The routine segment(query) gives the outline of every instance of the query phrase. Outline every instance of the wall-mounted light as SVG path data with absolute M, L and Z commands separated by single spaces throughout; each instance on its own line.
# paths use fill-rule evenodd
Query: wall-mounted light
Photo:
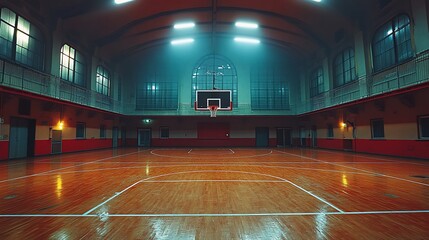
M 115 2 L 114 0 L 115 4 L 121 4 L 133 1 L 134 0 L 115 0 Z
M 64 121 L 62 121 L 60 120 L 57 125 L 57 129 L 59 130 L 63 130 L 64 126 Z
M 341 129 L 343 129 L 347 127 L 347 123 L 343 122 L 341 122 L 340 125 Z
M 152 122 L 152 120 L 150 119 L 144 119 L 141 121 L 145 124 L 151 124 Z

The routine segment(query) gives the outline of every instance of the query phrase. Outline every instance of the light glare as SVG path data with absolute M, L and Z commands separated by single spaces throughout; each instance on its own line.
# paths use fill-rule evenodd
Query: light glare
M 121 4 L 133 1 L 134 0 L 115 0 L 115 4 Z
M 251 38 L 240 37 L 236 37 L 235 36 L 234 41 L 243 43 L 258 44 L 260 43 L 260 40 L 259 39 Z
M 195 27 L 195 23 L 191 22 L 187 22 L 185 23 L 178 23 L 174 25 L 174 29 L 182 29 L 191 28 Z
M 245 28 L 254 29 L 258 28 L 258 24 L 249 22 L 236 22 L 235 25 L 236 27 Z
M 172 39 L 171 44 L 174 45 L 186 44 L 194 42 L 194 39 L 192 38 L 185 38 L 183 39 L 179 39 L 173 40 Z

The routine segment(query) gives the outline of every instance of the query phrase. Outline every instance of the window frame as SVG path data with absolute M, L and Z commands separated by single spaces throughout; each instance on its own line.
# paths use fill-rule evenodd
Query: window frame
M 357 80 L 356 67 L 355 51 L 353 47 L 348 47 L 337 54 L 333 62 L 333 78 L 334 88 L 340 87 L 347 84 L 351 83 Z
M 76 125 L 76 139 L 86 139 L 86 123 L 84 122 L 77 122 Z M 83 127 L 82 128 L 83 134 L 83 136 L 78 136 L 79 132 L 79 126 Z
M 87 68 L 86 59 L 82 53 L 68 43 L 64 43 L 60 50 L 60 65 L 59 76 L 61 80 L 75 84 L 84 87 L 86 86 L 86 82 Z M 67 46 L 69 50 L 67 54 L 65 52 L 65 47 Z M 66 62 L 70 63 L 67 66 L 62 63 Z M 82 67 L 82 71 L 78 71 L 76 70 Z M 73 52 L 73 56 L 71 56 L 71 52 Z M 73 67 L 70 67 L 72 63 Z M 65 69 L 66 73 L 63 72 Z M 79 77 L 76 76 L 81 76 Z
M 101 65 L 98 65 L 96 69 L 96 82 L 95 84 L 96 88 L 96 92 L 103 95 L 107 96 L 111 96 L 111 75 L 108 69 L 105 67 Z
M 310 81 L 310 97 L 314 97 L 323 93 L 324 91 L 324 80 L 323 67 L 321 66 L 319 67 L 318 67 L 311 72 Z
M 373 72 L 379 72 L 401 64 L 412 59 L 415 55 L 415 51 L 413 47 L 412 26 L 412 22 L 410 16 L 404 12 L 395 16 L 377 28 L 374 32 L 371 44 L 372 62 Z M 407 23 L 405 24 L 401 23 L 402 17 L 406 17 Z M 381 47 L 384 47 L 389 45 L 389 49 L 381 51 Z M 387 42 L 390 37 L 392 39 L 391 43 Z M 399 39 L 406 40 L 399 43 Z M 383 34 L 387 31 L 387 35 Z M 404 30 L 406 34 L 402 34 Z M 399 53 L 400 49 L 402 49 L 401 53 Z M 379 61 L 378 59 L 385 59 Z M 384 35 L 384 37 L 379 37 Z
M 371 139 L 377 140 L 381 140 L 385 139 L 384 119 L 382 118 L 377 118 L 375 119 L 371 119 L 370 121 L 371 135 Z M 375 123 L 378 122 L 382 122 L 383 130 L 382 129 L 383 136 L 375 136 L 374 126 L 374 122 Z
M 169 127 L 165 126 L 161 126 L 160 128 L 159 126 L 159 130 L 160 138 L 163 139 L 168 139 L 170 138 L 170 134 Z M 166 131 L 167 135 L 168 136 L 163 136 L 163 131 L 165 131 L 166 129 L 167 133 Z
M 327 138 L 332 139 L 330 138 L 334 138 L 334 129 L 333 124 L 328 124 L 327 127 Z
M 421 123 L 421 119 L 428 119 L 429 121 L 429 115 L 421 115 L 423 116 L 418 116 L 417 120 L 418 130 L 418 139 L 421 140 L 429 140 L 429 135 L 427 136 L 423 136 L 422 131 L 423 128 Z M 429 123 L 427 127 L 429 130 Z
M 106 137 L 106 127 L 103 123 L 101 126 L 100 124 L 100 139 L 105 139 Z
M 39 71 L 45 71 L 45 62 L 46 48 L 45 39 L 43 33 L 36 24 L 35 24 L 11 9 L 4 6 L 0 8 L 0 30 L 4 24 L 4 27 L 9 29 L 9 38 L 4 38 L 2 32 L 0 32 L 0 43 L 5 42 L 4 50 L 0 55 L 7 59 Z M 9 14 L 4 19 L 3 16 L 4 10 L 13 14 L 13 16 Z M 8 16 L 10 21 L 14 17 L 13 24 L 6 19 Z

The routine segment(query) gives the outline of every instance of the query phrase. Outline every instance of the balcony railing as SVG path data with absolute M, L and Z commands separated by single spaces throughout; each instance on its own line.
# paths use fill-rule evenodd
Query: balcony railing
M 122 108 L 121 103 L 108 96 L 93 91 L 51 75 L 33 70 L 10 62 L 4 60 L 0 60 L 0 85 L 1 85 L 17 89 L 54 98 L 100 109 L 117 113 L 122 112 Z
M 370 96 L 374 96 L 399 89 L 423 83 L 429 81 L 429 50 L 420 54 L 415 58 L 409 61 L 384 71 L 371 75 L 363 76 L 353 82 L 326 92 L 312 98 L 308 101 L 297 105 L 296 112 L 297 114 L 301 114 L 353 101 Z

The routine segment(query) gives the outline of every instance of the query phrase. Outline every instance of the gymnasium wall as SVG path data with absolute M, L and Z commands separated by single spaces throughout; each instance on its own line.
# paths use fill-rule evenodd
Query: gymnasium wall
M 15 117 L 30 119 L 35 119 L 36 124 L 35 137 L 35 148 L 34 155 L 38 156 L 51 154 L 51 144 L 52 130 L 59 130 L 59 122 L 61 118 L 63 122 L 62 139 L 62 152 L 74 152 L 112 147 L 112 126 L 120 126 L 119 119 L 116 115 L 107 113 L 100 112 L 96 110 L 82 108 L 50 100 L 44 100 L 32 99 L 31 96 L 22 96 L 0 92 L 1 99 L 0 106 L 0 117 L 4 119 L 4 123 L 0 125 L 0 160 L 6 160 L 9 156 L 10 118 Z M 29 114 L 24 115 L 19 113 L 19 99 L 31 99 L 31 110 Z M 81 139 L 76 138 L 76 122 L 82 122 L 86 124 L 85 138 Z M 100 139 L 100 126 L 105 125 L 105 137 Z M 121 141 L 118 141 L 119 146 Z
M 292 128 L 295 124 L 293 118 L 289 117 L 268 117 L 270 116 L 260 117 L 251 116 L 243 117 L 219 116 L 210 119 L 208 111 L 205 117 L 153 117 L 150 124 L 144 124 L 141 120 L 144 118 L 135 118 L 131 124 L 137 126 L 134 132 L 127 133 L 127 143 L 137 144 L 137 129 L 142 128 L 151 129 L 152 135 L 152 139 L 151 146 L 156 147 L 255 147 L 256 143 L 256 133 L 255 129 L 260 127 L 265 128 L 269 128 L 269 147 L 276 147 L 276 128 Z M 223 138 L 215 132 L 210 133 L 210 129 L 220 125 L 222 129 L 227 127 L 228 135 Z M 169 138 L 160 138 L 160 127 L 168 127 L 169 131 Z M 198 131 L 205 132 L 204 136 L 199 135 Z
M 412 93 L 406 93 L 363 103 L 351 105 L 347 107 L 340 107 L 301 117 L 301 119 L 308 120 L 305 128 L 310 129 L 313 127 L 317 128 L 317 147 L 322 148 L 340 150 L 347 150 L 366 153 L 418 158 L 429 159 L 429 141 L 425 140 L 419 139 L 418 120 L 419 116 L 429 115 L 429 109 L 427 104 L 421 104 L 426 102 L 427 97 L 429 93 L 429 87 Z M 371 119 L 383 119 L 384 123 L 384 138 L 374 139 L 371 132 Z M 334 137 L 328 137 L 328 124 L 332 124 L 334 128 Z M 355 124 L 355 138 L 353 135 L 353 128 L 351 123 Z M 341 126 L 342 121 L 346 123 L 346 126 Z

